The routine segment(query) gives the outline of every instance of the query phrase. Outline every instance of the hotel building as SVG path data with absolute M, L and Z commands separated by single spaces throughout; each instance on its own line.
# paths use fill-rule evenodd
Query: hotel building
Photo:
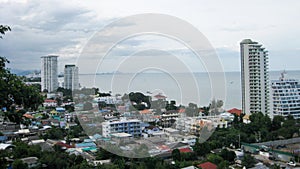
M 269 103 L 269 83 L 268 60 L 268 52 L 259 44 L 249 39 L 245 39 L 240 43 L 241 57 L 241 74 L 242 96 L 242 109 L 243 113 L 248 114 L 260 112 L 264 114 L 270 114 Z
M 300 85 L 298 80 L 294 79 L 290 79 L 285 77 L 285 73 L 284 71 L 279 79 L 280 80 L 273 80 L 271 81 L 271 85 L 272 103 L 273 103 L 272 107 L 273 115 L 276 116 L 276 115 L 285 116 L 292 115 L 295 119 L 299 119 L 300 117 Z

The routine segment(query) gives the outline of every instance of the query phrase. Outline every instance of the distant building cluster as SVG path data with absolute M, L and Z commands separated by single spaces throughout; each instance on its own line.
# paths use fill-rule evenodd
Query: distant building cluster
M 58 56 L 53 55 L 49 55 L 47 56 L 42 56 L 41 59 L 41 89 L 43 92 L 47 92 L 52 93 L 50 92 L 55 92 L 59 86 L 58 81 Z M 64 72 L 64 78 L 63 87 L 66 89 L 74 90 L 79 89 L 79 84 L 78 67 L 75 65 L 65 65 Z

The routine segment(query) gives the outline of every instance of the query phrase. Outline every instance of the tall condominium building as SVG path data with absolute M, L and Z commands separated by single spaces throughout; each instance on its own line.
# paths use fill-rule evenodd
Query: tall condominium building
M 285 77 L 285 73 L 284 71 L 279 79 L 280 80 L 272 80 L 271 83 L 272 104 L 272 109 L 274 117 L 275 116 L 277 115 L 284 116 L 292 115 L 295 119 L 299 119 L 300 117 L 300 85 L 298 80 L 294 79 L 290 79 Z
M 64 88 L 67 89 L 76 90 L 74 89 L 79 89 L 79 84 L 78 71 L 78 67 L 74 65 L 65 65 L 64 72 Z
M 57 64 L 57 60 L 58 56 L 48 55 L 50 56 L 42 56 L 41 59 L 41 89 L 42 91 L 46 90 L 49 92 L 55 92 L 58 87 L 58 79 L 57 68 L 58 70 Z
M 241 57 L 241 74 L 242 96 L 242 109 L 243 113 L 248 114 L 259 112 L 266 114 L 270 114 L 269 101 L 269 83 L 268 60 L 268 52 L 259 44 L 249 39 L 245 39 L 240 43 Z

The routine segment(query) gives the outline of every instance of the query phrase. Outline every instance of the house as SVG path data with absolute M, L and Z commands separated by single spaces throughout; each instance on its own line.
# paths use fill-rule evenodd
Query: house
M 0 150 L 7 150 L 8 149 L 16 147 L 15 146 L 11 144 L 0 143 Z
M 206 162 L 198 165 L 196 166 L 202 169 L 217 169 L 217 165 L 214 164 L 210 162 Z
M 187 148 L 181 148 L 179 149 L 180 153 L 190 153 L 194 151 L 189 147 L 185 147 Z
M 36 157 L 28 157 L 20 159 L 22 160 L 24 164 L 27 164 L 28 168 L 32 168 L 38 166 L 38 158 Z
M 235 108 L 229 110 L 226 112 L 233 114 L 235 114 L 239 116 L 242 114 L 242 110 Z
M 55 100 L 50 99 L 46 99 L 43 104 L 44 107 L 56 107 L 57 105 L 57 101 Z
M 6 136 L 0 136 L 0 143 L 5 143 L 8 139 L 8 137 Z
M 58 142 L 54 144 L 62 148 L 63 149 L 75 148 L 74 147 L 74 146 L 61 142 Z
M 245 114 L 247 115 L 243 116 L 243 123 L 246 123 L 247 124 L 251 122 L 250 119 L 250 115 L 249 114 Z
M 187 166 L 189 167 L 180 168 L 183 169 L 198 169 L 196 167 L 192 166 Z
M 107 164 L 111 163 L 111 160 L 109 159 L 105 160 L 95 160 L 91 162 L 92 164 L 92 165 L 96 166 L 100 165 Z

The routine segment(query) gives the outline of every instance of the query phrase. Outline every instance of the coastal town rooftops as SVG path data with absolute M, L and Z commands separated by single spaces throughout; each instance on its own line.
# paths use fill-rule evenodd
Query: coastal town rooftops
M 132 135 L 127 133 L 112 133 L 111 135 L 112 137 L 121 138 L 132 137 Z
M 5 150 L 6 149 L 16 147 L 14 145 L 10 144 L 0 143 L 0 150 Z
M 181 148 L 178 150 L 182 153 L 189 153 L 194 152 L 190 149 L 192 148 L 187 147 L 185 148 Z
M 217 165 L 214 164 L 210 162 L 206 162 L 198 165 L 196 166 L 203 169 L 217 169 Z
M 32 115 L 25 113 L 27 114 L 23 114 L 23 117 L 25 117 L 29 119 L 33 119 L 34 117 Z
M 229 110 L 226 112 L 232 113 L 230 114 L 235 114 L 239 116 L 241 115 L 242 111 L 242 110 L 235 108 Z
M 121 118 L 117 120 L 114 120 L 103 122 L 103 124 L 107 123 L 112 124 L 124 123 L 137 122 L 142 122 L 138 119 L 133 119 Z
M 164 128 L 164 131 L 168 133 L 175 133 L 179 132 L 179 130 L 171 128 Z
M 38 162 L 38 158 L 36 157 L 28 157 L 20 159 L 25 163 L 29 165 L 32 164 L 34 164 Z

